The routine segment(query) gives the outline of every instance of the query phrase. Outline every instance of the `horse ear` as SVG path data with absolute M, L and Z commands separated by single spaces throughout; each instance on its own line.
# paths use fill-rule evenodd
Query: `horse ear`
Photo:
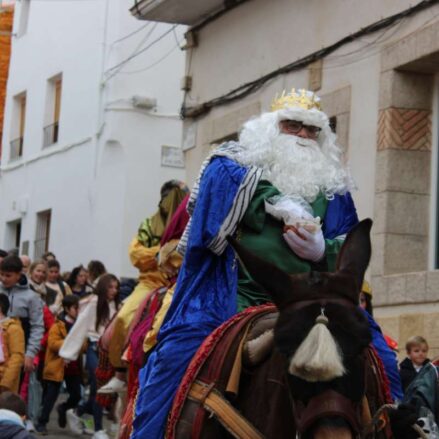
M 358 289 L 359 292 L 364 278 L 364 274 L 369 264 L 371 255 L 371 248 L 370 231 L 373 223 L 371 219 L 364 219 L 351 229 L 346 239 L 340 251 L 337 259 L 336 268 L 336 272 L 343 272 L 354 275 L 357 281 Z
M 239 259 L 254 281 L 262 286 L 272 298 L 277 307 L 281 309 L 286 303 L 291 301 L 292 297 L 292 284 L 290 275 L 277 267 L 273 264 L 257 256 L 239 244 L 237 240 L 228 235 L 227 240 L 230 244 L 237 254 Z

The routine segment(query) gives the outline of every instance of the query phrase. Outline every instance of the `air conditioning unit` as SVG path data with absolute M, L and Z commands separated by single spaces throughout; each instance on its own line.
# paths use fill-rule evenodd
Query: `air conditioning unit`
M 139 108 L 143 109 L 150 110 L 156 107 L 157 105 L 157 100 L 154 98 L 146 97 L 136 95 L 132 97 L 132 104 L 135 108 Z

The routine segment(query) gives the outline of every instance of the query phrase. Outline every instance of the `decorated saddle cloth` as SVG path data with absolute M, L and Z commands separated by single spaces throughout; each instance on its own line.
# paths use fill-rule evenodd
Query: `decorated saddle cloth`
M 271 330 L 277 317 L 277 311 L 275 305 L 267 304 L 248 309 L 234 316 L 219 327 L 208 336 L 198 350 L 188 367 L 175 397 L 166 430 L 166 439 L 189 437 L 196 439 L 201 436 L 202 429 L 204 420 L 212 413 L 203 406 L 203 401 L 194 399 L 194 383 L 207 389 L 214 390 L 223 394 L 227 393 L 232 398 L 236 396 L 239 390 L 239 382 L 241 369 L 243 345 L 250 329 L 259 319 L 265 318 L 264 329 Z M 181 417 L 184 421 L 178 424 Z

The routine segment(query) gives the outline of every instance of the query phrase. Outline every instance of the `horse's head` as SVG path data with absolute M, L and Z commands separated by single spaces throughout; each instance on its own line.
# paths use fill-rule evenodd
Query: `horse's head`
M 370 232 L 372 221 L 368 219 L 359 223 L 348 235 L 338 256 L 336 272 L 332 273 L 313 272 L 297 275 L 290 275 L 251 253 L 234 240 L 230 240 L 241 261 L 256 282 L 262 285 L 271 295 L 279 310 L 279 315 L 274 334 L 276 348 L 287 358 L 290 393 L 293 398 L 299 431 L 302 437 L 328 439 L 333 437 L 350 439 L 360 428 L 360 410 L 365 388 L 363 351 L 370 344 L 370 335 L 367 320 L 358 306 L 358 296 L 371 253 Z

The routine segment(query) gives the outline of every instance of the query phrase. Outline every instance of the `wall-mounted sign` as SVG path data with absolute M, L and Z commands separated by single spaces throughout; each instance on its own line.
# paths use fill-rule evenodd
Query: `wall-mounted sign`
M 182 149 L 177 147 L 167 146 L 163 145 L 161 151 L 161 165 L 166 167 L 185 168 L 184 159 L 184 155 Z
M 184 121 L 183 126 L 183 139 L 182 150 L 185 151 L 194 148 L 196 145 L 197 122 Z

